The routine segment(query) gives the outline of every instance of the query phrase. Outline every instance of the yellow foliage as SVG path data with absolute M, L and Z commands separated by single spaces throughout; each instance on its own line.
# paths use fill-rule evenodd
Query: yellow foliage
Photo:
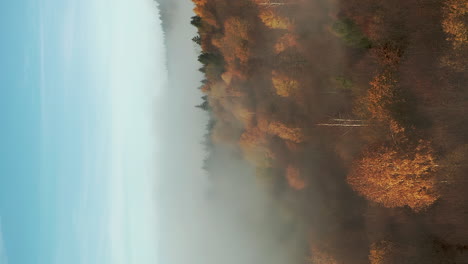
M 221 75 L 222 80 L 228 85 L 230 85 L 233 77 L 233 74 L 230 72 L 227 71 Z
M 466 17 L 468 16 L 468 1 L 464 0 L 448 0 L 445 2 L 444 13 L 444 17 L 442 23 L 443 29 L 448 36 L 447 40 L 448 39 L 452 44 L 455 49 L 457 49 L 468 44 L 468 25 Z
M 357 107 L 363 107 L 365 112 L 368 114 L 370 119 L 386 124 L 392 133 L 401 135 L 405 130 L 405 125 L 400 118 L 400 114 L 399 111 L 401 111 L 406 102 L 403 96 L 397 81 L 392 71 L 387 69 L 383 72 L 374 77 L 374 78 L 370 83 L 370 87 L 364 97 L 358 100 Z
M 457 72 L 464 72 L 468 70 L 468 19 L 467 21 L 468 13 L 468 1 L 464 0 L 446 0 L 443 11 L 442 27 L 447 36 L 447 40 L 452 44 L 452 49 L 445 50 L 445 54 L 441 57 L 441 65 L 447 67 L 448 67 Z
M 268 131 L 270 134 L 275 135 L 285 140 L 287 140 L 291 141 L 295 143 L 301 143 L 305 141 L 305 136 L 301 128 L 291 128 L 280 122 L 275 121 L 268 124 Z
M 366 99 L 367 103 L 368 109 L 372 116 L 372 118 L 383 121 L 392 119 L 391 106 L 401 101 L 401 99 L 397 97 L 395 91 L 397 83 L 393 77 L 388 71 L 378 75 L 370 82 L 371 87 L 368 91 Z
M 438 167 L 436 163 L 434 154 L 429 142 L 421 140 L 413 150 L 407 152 L 399 151 L 386 147 L 380 147 L 373 150 L 367 150 L 359 161 L 354 164 L 347 179 L 352 188 L 369 200 L 379 203 L 389 208 L 407 206 L 411 207 L 414 211 L 419 211 L 429 206 L 437 200 L 438 196 L 435 187 L 435 173 Z
M 272 71 L 272 82 L 276 92 L 279 96 L 286 97 L 288 97 L 296 93 L 299 89 L 299 82 L 287 76 L 276 71 Z
M 273 29 L 288 29 L 292 28 L 294 24 L 293 20 L 287 17 L 281 16 L 278 14 L 272 9 L 261 9 L 259 15 L 259 17 L 265 25 Z
M 224 57 L 225 62 L 231 67 L 238 60 L 241 64 L 245 64 L 248 62 L 250 55 L 250 49 L 248 43 L 250 39 L 249 35 L 252 29 L 249 23 L 245 20 L 239 17 L 230 17 L 225 21 L 224 26 L 224 34 L 222 37 L 214 38 L 212 40 L 212 44 L 220 50 Z

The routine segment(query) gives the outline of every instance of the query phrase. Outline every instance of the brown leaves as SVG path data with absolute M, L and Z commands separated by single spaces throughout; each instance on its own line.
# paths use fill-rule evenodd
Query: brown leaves
M 284 29 L 286 30 L 291 28 L 294 26 L 294 22 L 291 18 L 279 15 L 278 13 L 273 10 L 274 9 L 268 8 L 270 9 L 262 9 L 260 10 L 259 17 L 266 26 L 273 29 Z
M 369 51 L 371 51 L 373 56 L 378 60 L 380 64 L 387 66 L 393 67 L 397 66 L 400 62 L 403 55 L 404 50 L 395 43 L 389 42 L 390 43 L 386 43 L 378 45 L 374 47 Z

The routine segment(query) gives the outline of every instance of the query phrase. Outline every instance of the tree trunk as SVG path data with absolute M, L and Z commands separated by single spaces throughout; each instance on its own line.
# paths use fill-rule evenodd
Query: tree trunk
M 316 124 L 317 126 L 336 127 L 364 127 L 369 126 L 366 122 L 365 124 L 365 120 L 347 119 L 332 119 L 327 123 L 320 123 Z
M 293 5 L 295 5 L 298 3 L 288 3 L 277 1 L 276 2 L 270 1 L 264 1 L 266 2 L 258 3 L 258 5 L 265 6 L 273 7 L 276 6 Z

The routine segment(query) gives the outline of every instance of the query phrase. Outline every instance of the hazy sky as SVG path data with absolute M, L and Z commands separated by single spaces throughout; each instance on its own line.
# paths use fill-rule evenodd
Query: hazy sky
M 155 200 L 158 186 L 157 167 L 160 154 L 158 128 L 154 113 L 167 82 L 162 34 L 156 3 L 150 0 L 17 0 L 1 2 L 1 76 L 0 119 L 2 123 L 0 142 L 1 147 L 0 180 L 0 263 L 28 264 L 35 263 L 139 263 L 156 263 L 158 242 L 157 227 L 157 210 Z
M 212 176 L 201 169 L 206 154 L 202 141 L 208 119 L 207 114 L 194 106 L 201 103 L 202 93 L 197 89 L 203 76 L 197 69 L 202 66 L 196 60 L 200 49 L 190 39 L 198 33 L 190 23 L 193 5 L 189 0 L 174 0 L 169 31 L 163 36 L 156 3 L 152 0 L 17 0 L 1 2 L 0 7 L 1 58 L 0 137 L 0 264 L 120 264 L 169 264 L 264 263 L 281 264 L 300 256 L 295 227 L 290 220 L 277 216 L 277 209 L 256 186 L 252 168 L 225 148 L 216 149 L 216 166 L 211 168 Z M 216 200 L 210 192 L 213 176 L 217 178 Z M 166 70 L 166 53 L 164 42 L 168 45 Z

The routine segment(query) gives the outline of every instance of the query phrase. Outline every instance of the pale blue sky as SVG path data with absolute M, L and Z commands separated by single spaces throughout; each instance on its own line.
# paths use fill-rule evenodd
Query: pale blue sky
M 163 38 L 153 0 L 8 0 L 0 2 L 0 68 L 0 120 L 2 125 L 0 139 L 0 264 L 148 264 L 285 263 L 303 256 L 295 235 L 286 244 L 283 238 L 284 230 L 290 230 L 290 223 L 275 213 L 276 207 L 255 184 L 254 170 L 227 149 L 218 147 L 212 170 L 217 178 L 215 193 L 218 198 L 212 200 L 213 180 L 201 169 L 206 154 L 202 142 L 208 115 L 193 106 L 200 104 L 201 92 L 197 89 L 203 76 L 197 69 L 201 66 L 197 61 L 199 48 L 189 40 L 198 33 L 190 23 L 193 6 L 189 0 L 164 0 L 173 2 L 176 10 L 171 10 L 171 30 L 167 31 L 169 82 L 166 76 Z
M 154 0 L 17 0 L 0 2 L 1 66 L 0 83 L 1 87 L 0 117 L 2 128 L 0 140 L 1 150 L 0 175 L 0 263 L 28 264 L 37 263 L 139 263 L 155 263 L 158 245 L 157 226 L 157 210 L 154 196 L 157 191 L 158 130 L 154 120 L 154 108 L 166 79 L 163 39 Z

